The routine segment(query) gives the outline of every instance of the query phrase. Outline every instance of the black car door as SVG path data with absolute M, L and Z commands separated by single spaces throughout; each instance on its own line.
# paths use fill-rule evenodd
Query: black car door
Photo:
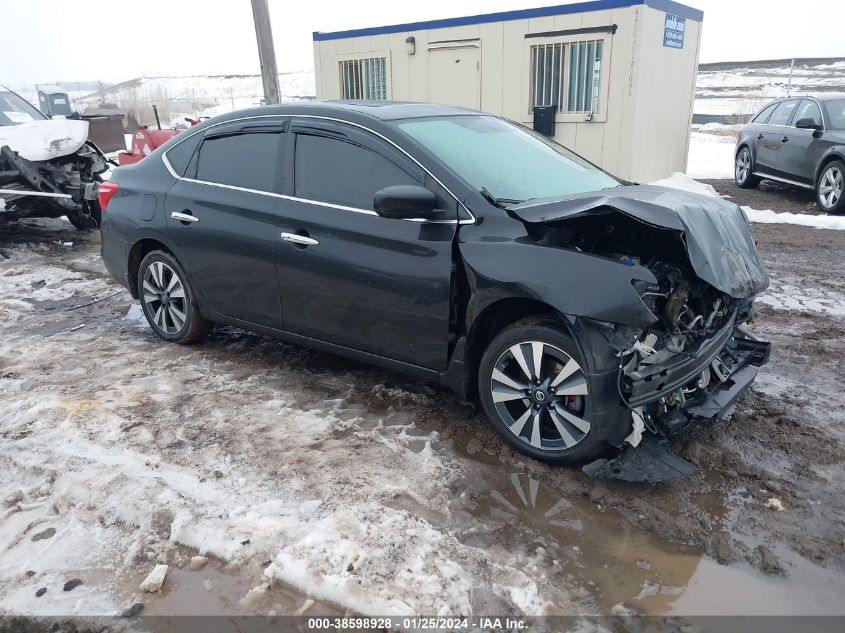
M 444 369 L 448 345 L 453 240 L 457 226 L 457 203 L 413 161 L 382 138 L 352 125 L 319 119 L 294 119 L 291 129 L 292 145 L 290 196 L 281 206 L 283 222 L 279 276 L 283 309 L 283 324 L 286 331 L 426 368 Z M 375 192 L 389 185 L 416 184 L 428 187 L 437 195 L 440 215 L 434 222 L 379 218 L 372 209 Z
M 789 123 L 799 102 L 797 98 L 779 103 L 770 116 L 766 124 L 762 125 L 757 135 L 757 149 L 755 171 L 777 175 L 780 151 L 784 143 L 783 139 L 788 129 Z
M 279 231 L 278 192 L 282 188 L 283 171 L 279 166 L 283 156 L 286 120 L 254 119 L 210 128 L 192 158 L 185 175 L 166 193 L 165 204 L 168 234 L 199 298 L 200 305 L 226 317 L 273 328 L 281 328 L 281 309 L 277 278 L 278 236 Z M 215 314 L 204 314 L 210 319 Z
M 783 131 L 782 144 L 779 154 L 777 168 L 785 178 L 790 178 L 808 185 L 814 185 L 815 169 L 827 143 L 823 140 L 821 111 L 818 103 L 810 99 L 803 99 L 797 109 L 791 121 L 792 126 Z M 808 128 L 799 128 L 795 125 L 800 121 L 807 121 L 819 126 L 819 130 Z

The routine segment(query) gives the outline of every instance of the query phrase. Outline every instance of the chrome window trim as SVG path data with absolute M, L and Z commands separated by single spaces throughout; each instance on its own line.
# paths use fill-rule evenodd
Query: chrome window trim
M 396 143 L 379 133 L 363 125 L 341 119 L 319 115 L 297 114 L 275 114 L 271 115 L 257 115 L 226 120 L 209 126 L 185 137 L 162 153 L 162 161 L 172 176 L 178 180 L 258 194 L 294 201 L 380 217 L 375 211 L 334 204 L 325 202 L 235 186 L 187 178 L 178 175 L 175 171 L 167 158 L 167 152 L 189 139 L 196 134 L 202 134 L 207 130 L 217 126 L 247 120 L 266 118 L 277 118 L 281 117 L 319 119 L 350 125 L 364 130 L 387 142 L 402 153 L 420 168 L 448 193 L 459 205 L 459 213 L 461 208 L 471 217 L 467 219 L 451 220 L 432 220 L 421 218 L 406 218 L 401 221 L 442 224 L 475 224 L 477 219 L 461 200 L 419 161 Z
M 798 101 L 799 107 L 802 100 L 806 100 L 813 101 L 818 107 L 820 111 L 822 119 L 822 131 L 827 131 L 824 108 L 821 102 L 816 98 L 807 96 L 808 97 L 793 97 L 785 98 L 777 104 L 793 100 Z M 757 123 L 752 120 L 747 124 L 752 125 L 768 126 L 791 129 L 803 129 L 801 128 L 797 128 L 793 125 L 776 124 L 766 123 Z M 763 109 L 767 107 L 773 104 L 767 104 Z

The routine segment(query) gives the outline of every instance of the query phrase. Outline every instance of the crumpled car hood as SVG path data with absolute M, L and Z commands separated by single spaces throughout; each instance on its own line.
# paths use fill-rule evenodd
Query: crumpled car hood
M 719 290 L 739 299 L 751 297 L 765 290 L 769 284 L 769 279 L 752 238 L 746 218 L 739 207 L 720 198 L 652 185 L 631 185 L 595 192 L 584 193 L 553 201 L 526 202 L 509 208 L 510 212 L 525 222 L 536 223 L 554 222 L 612 209 L 654 226 L 681 232 L 693 268 L 699 277 Z
M 8 146 L 22 157 L 31 161 L 44 161 L 74 153 L 84 144 L 87 138 L 89 125 L 87 121 L 68 119 L 33 120 L 33 121 L 16 125 L 0 126 L 0 147 Z

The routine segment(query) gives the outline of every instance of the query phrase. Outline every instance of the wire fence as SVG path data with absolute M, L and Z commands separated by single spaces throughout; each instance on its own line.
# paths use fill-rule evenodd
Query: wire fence
M 845 92 L 845 57 L 831 58 L 802 58 L 750 61 L 742 61 L 699 64 L 697 76 L 695 101 L 692 122 L 694 126 L 710 124 L 737 125 L 745 123 L 769 101 L 781 97 L 829 92 Z

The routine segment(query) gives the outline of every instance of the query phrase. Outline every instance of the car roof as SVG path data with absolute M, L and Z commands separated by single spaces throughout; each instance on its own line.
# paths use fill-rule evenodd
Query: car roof
M 829 93 L 813 94 L 812 93 L 806 94 L 796 94 L 777 98 L 767 103 L 767 105 L 788 100 L 804 98 L 811 98 L 821 102 L 834 100 L 845 99 L 845 92 L 827 92 Z
M 454 106 L 417 102 L 374 100 L 328 100 L 324 101 L 294 102 L 259 107 L 233 113 L 241 116 L 248 115 L 291 115 L 312 113 L 329 116 L 333 113 L 337 115 L 353 113 L 367 116 L 384 121 L 422 118 L 439 116 L 478 115 L 483 113 L 476 110 Z

